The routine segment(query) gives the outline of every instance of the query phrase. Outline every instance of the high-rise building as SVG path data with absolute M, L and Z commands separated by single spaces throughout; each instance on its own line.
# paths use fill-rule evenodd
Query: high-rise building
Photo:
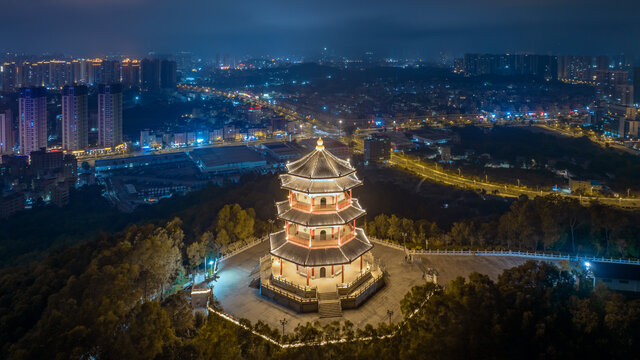
M 123 60 L 121 69 L 122 73 L 122 82 L 124 86 L 128 88 L 140 86 L 140 60 L 134 60 L 126 59 Z
M 634 97 L 634 103 L 636 104 L 640 104 L 640 67 L 634 67 L 633 72 L 633 77 Z
M 18 79 L 18 65 L 13 62 L 7 63 L 0 64 L 0 91 L 4 91 L 7 92 L 16 90 Z
M 558 78 L 562 80 L 583 81 L 593 81 L 595 74 L 595 67 L 593 64 L 593 57 L 589 56 L 560 56 L 558 59 Z
M 118 83 L 121 81 L 120 70 L 120 62 L 115 60 L 103 60 L 100 65 L 100 78 L 96 79 L 96 83 L 110 84 L 111 83 Z
M 19 105 L 19 137 L 20 153 L 24 155 L 29 155 L 32 151 L 36 151 L 47 146 L 47 132 L 46 109 L 46 90 L 42 87 L 32 87 L 30 88 L 23 88 L 20 90 Z
M 610 65 L 610 58 L 607 56 L 597 56 L 596 59 L 596 66 L 595 64 L 596 70 L 605 70 L 609 69 Z
M 0 154 L 8 154 L 13 152 L 15 140 L 13 128 L 13 117 L 11 112 L 12 111 L 8 110 L 0 113 Z
M 78 85 L 70 86 L 68 85 L 63 88 L 62 97 L 62 145 L 65 150 L 84 150 L 88 145 L 88 88 L 84 85 Z
M 141 79 L 142 87 L 146 90 L 155 90 L 160 88 L 160 61 L 157 59 L 143 59 L 141 62 Z
M 162 88 L 175 88 L 177 83 L 177 65 L 175 61 L 166 60 L 162 60 L 160 68 L 161 69 L 160 78 L 160 83 Z
M 556 79 L 558 74 L 558 57 L 546 55 L 510 54 L 465 54 L 464 58 L 459 66 L 464 66 L 464 75 L 471 76 L 476 76 L 488 74 L 493 75 L 531 75 L 548 79 Z M 457 72 L 462 72 L 460 68 Z
M 83 68 L 85 64 L 84 63 L 83 61 L 77 60 L 73 60 L 70 64 L 70 75 L 71 75 L 69 84 L 80 83 L 86 83 L 86 79 L 82 77 L 84 73 L 85 73 Z
M 122 86 L 119 84 L 101 84 L 98 88 L 98 145 L 105 148 L 110 147 L 112 148 L 122 143 Z

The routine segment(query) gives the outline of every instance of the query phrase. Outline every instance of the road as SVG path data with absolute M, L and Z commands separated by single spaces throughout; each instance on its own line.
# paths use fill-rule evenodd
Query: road
M 429 166 L 421 161 L 409 158 L 405 155 L 399 155 L 392 153 L 390 164 L 396 166 L 403 167 L 416 174 L 432 181 L 458 187 L 482 191 L 495 195 L 514 198 L 524 195 L 530 198 L 555 194 L 576 199 L 586 205 L 593 201 L 597 201 L 603 204 L 625 208 L 634 209 L 640 207 L 640 199 L 634 198 L 612 198 L 572 195 L 545 190 L 535 191 L 522 186 L 516 186 L 496 183 L 484 182 L 466 178 L 460 175 L 453 175 Z M 285 116 L 289 119 L 300 123 L 302 129 L 306 129 L 307 135 L 313 135 L 318 128 L 327 133 L 336 133 L 336 127 L 329 122 L 319 121 L 309 115 L 304 115 L 280 105 L 276 105 L 244 93 L 220 91 L 209 87 L 183 86 L 182 89 L 186 91 L 196 91 L 214 95 L 243 100 L 252 104 L 267 107 Z M 357 145 L 355 151 L 362 152 L 363 142 L 362 138 L 353 137 Z M 540 126 L 555 132 L 557 129 L 544 125 Z M 313 124 L 317 129 L 312 128 L 309 124 Z
M 532 198 L 537 196 L 558 195 L 559 193 L 545 190 L 535 191 L 522 186 L 518 187 L 517 186 L 478 181 L 474 179 L 469 179 L 463 176 L 451 174 L 437 169 L 436 166 L 430 166 L 420 160 L 412 159 L 405 155 L 392 154 L 390 161 L 392 165 L 404 168 L 420 176 L 436 182 L 463 188 L 482 191 L 483 190 L 487 193 L 507 197 L 518 197 L 522 195 Z M 579 200 L 582 204 L 586 205 L 593 201 L 597 201 L 604 204 L 625 208 L 640 208 L 640 199 L 634 198 L 611 198 L 573 195 L 569 194 L 559 194 L 565 197 Z
M 585 136 L 589 139 L 594 143 L 599 145 L 603 148 L 609 147 L 615 149 L 634 155 L 639 155 L 639 152 L 636 150 L 620 144 L 613 141 L 609 141 L 599 138 L 592 132 L 588 132 L 580 130 L 575 132 L 566 129 L 561 127 L 544 124 L 536 124 L 536 127 L 547 131 L 551 133 L 563 136 L 572 137 L 576 138 Z

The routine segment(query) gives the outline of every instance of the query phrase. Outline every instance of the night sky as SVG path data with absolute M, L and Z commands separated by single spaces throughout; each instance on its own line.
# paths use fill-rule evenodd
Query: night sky
M 160 52 L 191 51 L 206 55 L 225 53 L 236 55 L 315 55 L 325 46 L 340 54 L 356 56 L 369 49 L 382 56 L 414 56 L 435 57 L 441 52 L 456 56 L 466 52 L 524 52 L 570 54 L 614 54 L 625 53 L 640 56 L 640 0 L 630 0 L 361 0 L 286 1 L 278 0 L 0 0 L 0 48 L 33 53 L 65 53 L 78 56 L 101 56 L 116 52 L 139 55 L 152 51 Z

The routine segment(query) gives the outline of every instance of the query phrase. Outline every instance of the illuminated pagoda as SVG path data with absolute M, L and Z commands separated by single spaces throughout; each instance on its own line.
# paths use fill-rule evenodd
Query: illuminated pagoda
M 325 149 L 320 138 L 315 150 L 298 160 L 287 165 L 288 173 L 280 176 L 282 188 L 289 191 L 288 200 L 276 203 L 279 220 L 284 220 L 284 229 L 270 235 L 270 254 L 261 259 L 261 294 L 301 312 L 319 311 L 321 316 L 340 316 L 342 308 L 356 308 L 384 284 L 384 279 L 370 252 L 373 246 L 361 228 L 356 227 L 356 221 L 365 214 L 357 199 L 352 198 L 352 189 L 362 184 L 355 174 L 355 170 L 348 161 L 340 159 Z

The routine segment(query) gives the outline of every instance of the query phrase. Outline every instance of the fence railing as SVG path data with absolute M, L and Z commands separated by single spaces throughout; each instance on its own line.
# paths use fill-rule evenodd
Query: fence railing
M 347 295 L 360 285 L 367 280 L 372 277 L 371 271 L 367 270 L 359 275 L 354 280 L 349 283 L 343 284 L 337 284 L 339 296 L 340 295 Z
M 255 239 L 252 241 L 228 253 L 224 254 L 223 254 L 219 257 L 218 262 L 221 262 L 239 253 L 265 241 L 268 239 L 268 236 L 263 236 L 265 237 Z
M 314 286 L 301 286 L 288 280 L 271 275 L 270 280 L 274 286 L 278 286 L 284 290 L 292 289 L 296 294 L 302 297 L 308 298 L 312 298 L 317 297 L 317 288 Z
M 370 285 L 371 285 L 379 281 L 384 275 L 382 273 L 378 275 L 369 279 L 365 282 L 366 286 L 361 286 L 353 292 L 343 296 L 347 299 L 353 298 L 357 298 L 363 293 L 369 289 Z
M 271 285 L 267 283 L 264 283 L 260 286 L 266 288 L 269 290 L 299 303 L 312 303 L 317 302 L 317 298 L 305 298 L 279 288 L 277 286 Z
M 640 265 L 640 259 L 604 257 L 598 257 L 582 255 L 574 255 L 563 253 L 556 253 L 529 251 L 499 250 L 411 250 L 401 245 L 384 240 L 370 237 L 372 241 L 407 252 L 412 255 L 440 255 L 463 256 L 509 256 L 549 260 L 558 260 L 579 261 L 592 262 L 611 263 L 631 265 Z

